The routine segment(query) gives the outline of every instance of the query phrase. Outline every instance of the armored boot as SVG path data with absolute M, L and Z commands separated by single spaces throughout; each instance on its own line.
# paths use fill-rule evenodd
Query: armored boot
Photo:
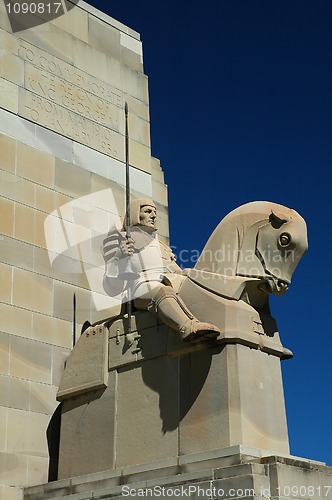
M 183 341 L 193 341 L 213 339 L 217 338 L 220 332 L 215 326 L 209 323 L 201 322 L 196 318 L 192 314 L 187 308 L 183 302 L 175 293 L 172 287 L 168 286 L 163 286 L 158 291 L 150 303 L 149 310 L 154 312 L 162 322 L 171 328 L 179 332 Z

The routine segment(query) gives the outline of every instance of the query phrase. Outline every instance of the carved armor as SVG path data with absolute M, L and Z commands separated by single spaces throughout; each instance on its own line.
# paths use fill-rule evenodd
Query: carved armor
M 112 296 L 125 292 L 126 288 L 130 287 L 130 296 L 133 297 L 135 306 L 140 309 L 153 311 L 165 324 L 179 332 L 183 340 L 195 340 L 205 336 L 215 338 L 220 330 L 208 323 L 203 323 L 196 319 L 177 296 L 173 285 L 182 281 L 184 277 L 181 268 L 176 264 L 175 257 L 171 249 L 159 240 L 153 221 L 149 227 L 142 224 L 140 212 L 142 208 L 147 206 L 155 209 L 153 202 L 147 199 L 139 199 L 131 203 L 131 221 L 133 225 L 130 232 L 131 238 L 130 243 L 126 238 L 125 227 L 112 229 L 104 242 L 104 256 L 106 264 L 106 271 L 104 279 L 104 289 Z M 126 246 L 129 242 L 131 246 Z

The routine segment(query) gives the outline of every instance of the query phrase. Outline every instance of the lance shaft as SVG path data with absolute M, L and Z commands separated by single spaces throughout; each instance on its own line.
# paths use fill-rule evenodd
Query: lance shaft
M 130 186 L 129 163 L 129 142 L 128 119 L 128 105 L 125 101 L 125 148 L 126 170 L 126 237 L 129 238 L 131 234 L 130 229 L 131 218 L 130 215 Z
M 128 119 L 128 105 L 125 101 L 125 148 L 126 170 L 126 219 L 125 223 L 126 229 L 126 237 L 128 240 L 131 236 L 130 223 L 131 225 L 130 202 L 130 185 L 129 162 L 129 142 Z M 131 318 L 132 314 L 131 303 L 131 281 L 129 277 L 127 291 L 127 301 L 126 310 L 128 318 L 128 335 L 132 334 L 131 333 Z

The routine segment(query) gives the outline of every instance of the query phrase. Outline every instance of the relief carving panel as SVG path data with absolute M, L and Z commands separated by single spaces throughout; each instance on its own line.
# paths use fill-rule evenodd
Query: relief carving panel
M 123 104 L 124 99 L 122 91 L 69 64 L 26 42 L 21 40 L 18 49 L 18 55 L 24 62 L 24 88 L 19 88 L 19 99 L 18 112 L 20 116 L 119 160 L 124 161 L 124 142 L 123 133 L 124 127 Z M 143 137 L 147 122 L 139 117 L 135 117 L 134 136 Z M 142 132 L 136 131 L 137 125 Z
M 123 136 L 106 127 L 99 124 L 52 101 L 24 89 L 20 88 L 19 93 L 19 114 L 25 118 L 38 124 L 46 127 L 58 133 L 113 157 L 123 161 L 124 157 Z

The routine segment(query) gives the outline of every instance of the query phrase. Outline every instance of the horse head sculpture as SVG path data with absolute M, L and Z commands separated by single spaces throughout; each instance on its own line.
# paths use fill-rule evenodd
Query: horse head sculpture
M 195 281 L 201 283 L 205 288 L 217 292 L 212 283 L 222 280 L 224 287 L 218 288 L 219 294 L 231 299 L 240 299 L 246 285 L 253 284 L 260 293 L 281 295 L 288 289 L 294 271 L 299 261 L 306 251 L 308 246 L 306 224 L 303 218 L 295 211 L 271 202 L 251 202 L 234 210 L 223 219 L 212 234 L 194 268 L 188 275 Z
M 263 325 L 261 329 L 266 335 L 273 336 L 276 331 L 276 324 L 272 325 L 269 307 L 269 294 L 282 295 L 289 287 L 293 273 L 299 261 L 308 248 L 306 222 L 296 211 L 271 202 L 258 201 L 249 203 L 235 209 L 223 219 L 212 234 L 202 252 L 194 268 L 190 270 L 179 291 L 179 295 L 185 302 L 192 305 L 193 312 L 202 320 L 209 320 L 223 331 L 234 330 L 249 331 L 253 323 Z

